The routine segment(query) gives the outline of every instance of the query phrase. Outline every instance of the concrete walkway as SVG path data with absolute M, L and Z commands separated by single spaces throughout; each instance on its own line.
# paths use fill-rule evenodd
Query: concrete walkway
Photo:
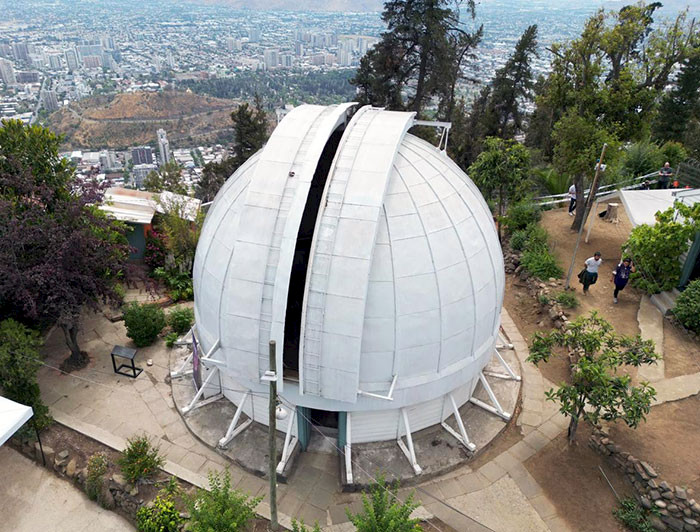
M 267 482 L 242 470 L 192 436 L 174 407 L 171 386 L 164 381 L 169 372 L 169 352 L 162 342 L 139 351 L 135 362 L 145 370 L 136 380 L 114 375 L 109 354 L 114 344 L 130 345 L 122 323 L 112 323 L 100 316 L 87 316 L 82 334 L 82 347 L 92 355 L 93 361 L 89 367 L 69 376 L 50 368 L 42 368 L 39 373 L 42 395 L 58 421 L 118 450 L 123 450 L 127 438 L 139 433 L 146 433 L 159 445 L 167 459 L 165 470 L 199 486 L 205 486 L 207 471 L 229 468 L 235 488 L 256 495 L 267 495 Z M 528 346 L 505 309 L 502 314 L 502 326 L 514 347 L 523 375 L 522 409 L 516 422 L 524 438 L 476 470 L 467 463 L 449 474 L 417 486 L 416 497 L 428 511 L 461 532 L 493 530 L 499 532 L 569 530 L 563 518 L 522 463 L 559 435 L 568 426 L 568 420 L 559 414 L 555 403 L 545 401 L 544 391 L 552 386 L 534 365 L 527 363 Z M 289 515 L 336 530 L 348 529 L 345 508 L 360 509 L 360 494 L 341 493 L 336 476 L 337 457 L 304 452 L 289 484 L 279 486 L 278 493 L 282 524 L 289 525 Z M 660 402 L 682 398 L 700 392 L 700 373 L 656 382 Z M 47 364 L 56 367 L 67 354 L 62 335 L 56 330 L 48 336 L 44 349 Z M 270 515 L 268 505 L 264 501 L 258 509 L 262 516 Z M 173 381 L 172 386 L 192 386 L 186 379 Z M 145 365 L 150 357 L 154 365 Z
M 661 358 L 653 365 L 644 365 L 639 367 L 637 371 L 638 380 L 653 383 L 663 380 L 665 375 L 665 364 L 663 359 L 664 353 L 664 317 L 646 294 L 641 299 L 637 317 L 641 337 L 645 340 L 653 340 L 656 352 Z
M 0 515 L 3 519 L 0 523 L 0 530 L 16 532 L 123 532 L 135 530 L 127 520 L 112 511 L 106 510 L 90 500 L 78 489 L 69 482 L 59 478 L 50 471 L 36 464 L 15 450 L 6 446 L 0 448 Z

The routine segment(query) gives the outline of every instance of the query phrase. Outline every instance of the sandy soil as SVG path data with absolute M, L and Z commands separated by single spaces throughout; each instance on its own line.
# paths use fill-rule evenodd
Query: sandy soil
M 665 376 L 668 378 L 695 373 L 700 371 L 700 345 L 689 338 L 688 334 L 677 325 L 675 325 L 668 320 L 664 320 L 664 350 Z
M 666 403 L 653 408 L 647 418 L 647 422 L 642 424 L 636 429 L 630 429 L 621 422 L 610 427 L 610 437 L 625 450 L 640 459 L 648 461 L 656 470 L 662 480 L 681 486 L 691 487 L 700 493 L 700 418 L 700 396 L 696 395 L 680 401 Z
M 599 469 L 600 466 L 621 498 L 631 494 L 630 488 L 626 485 L 623 476 L 604 462 L 603 458 L 592 451 L 585 443 L 590 433 L 589 427 L 581 426 L 577 437 L 580 443 L 569 446 L 564 432 L 524 464 L 556 506 L 559 514 L 566 520 L 571 529 L 577 532 L 595 532 L 625 530 L 616 520 L 611 511 L 617 506 L 616 498 Z

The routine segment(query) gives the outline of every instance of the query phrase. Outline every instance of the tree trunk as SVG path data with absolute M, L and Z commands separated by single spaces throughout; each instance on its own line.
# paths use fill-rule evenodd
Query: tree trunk
M 413 107 L 413 112 L 414 110 L 418 116 L 420 114 L 424 97 L 425 85 L 425 80 L 427 73 L 428 53 L 424 50 L 422 50 L 418 76 L 416 87 L 416 92 Z
M 63 323 L 61 325 L 67 345 L 72 353 L 67 361 L 67 362 L 74 367 L 81 367 L 85 365 L 86 359 L 85 355 L 81 351 L 79 346 L 77 337 L 79 329 L 78 323 L 73 322 Z
M 579 415 L 572 416 L 568 429 L 567 435 L 569 444 L 573 444 L 575 440 L 576 431 L 578 426 L 579 417 Z
M 584 196 L 584 183 L 583 176 L 577 176 L 574 181 L 576 193 L 577 201 L 576 200 L 575 216 L 571 226 L 571 230 L 577 231 L 580 229 L 583 219 L 585 210 L 586 200 Z

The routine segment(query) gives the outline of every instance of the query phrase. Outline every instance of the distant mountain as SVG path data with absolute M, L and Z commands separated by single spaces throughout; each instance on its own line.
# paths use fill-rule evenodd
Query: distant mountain
M 382 11 L 384 2 L 381 0 L 307 0 L 300 2 L 297 0 L 204 0 L 206 4 L 224 5 L 239 9 L 246 9 L 272 11 L 280 10 L 285 11 L 325 11 L 348 12 L 371 12 Z

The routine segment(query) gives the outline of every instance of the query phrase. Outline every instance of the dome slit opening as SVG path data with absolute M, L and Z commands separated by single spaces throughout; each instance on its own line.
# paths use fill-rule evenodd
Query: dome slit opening
M 285 319 L 283 359 L 283 378 L 298 381 L 299 377 L 299 351 L 301 328 L 301 320 L 306 281 L 315 227 L 319 212 L 325 186 L 332 163 L 339 146 L 345 127 L 341 126 L 329 137 L 320 157 L 312 179 L 304 210 L 298 231 L 295 250 L 290 277 Z

